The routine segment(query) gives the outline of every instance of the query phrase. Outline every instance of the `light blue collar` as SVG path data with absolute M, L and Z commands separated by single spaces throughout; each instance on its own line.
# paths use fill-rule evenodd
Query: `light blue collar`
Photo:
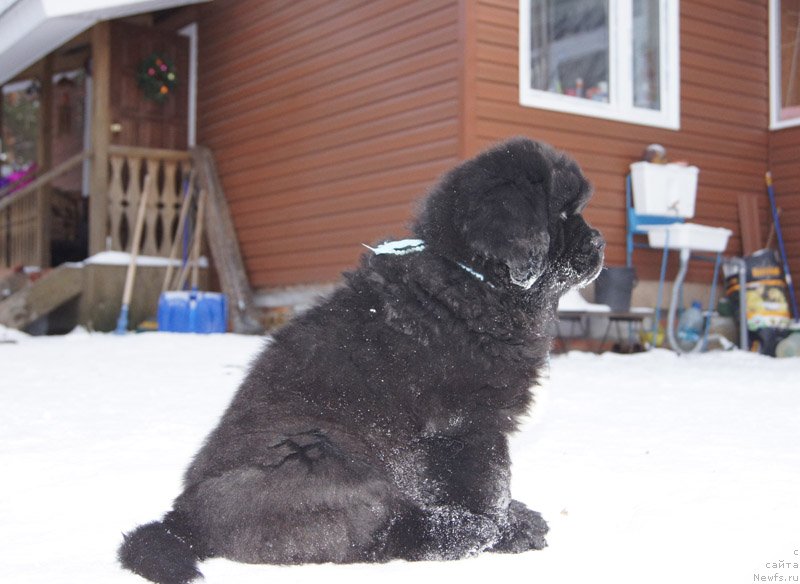
M 426 246 L 423 240 L 417 239 L 403 239 L 403 240 L 383 242 L 374 248 L 365 244 L 361 244 L 365 247 L 370 250 L 376 255 L 393 255 L 400 256 L 423 251 Z M 481 282 L 486 282 L 485 276 L 468 266 L 460 262 L 456 262 L 457 265 Z M 486 283 L 492 287 L 491 283 Z
M 389 241 L 381 244 L 374 248 L 366 244 L 361 244 L 377 255 L 397 255 L 399 256 L 419 252 L 425 249 L 425 244 L 422 240 L 416 239 L 405 239 L 397 241 Z
M 485 276 L 468 266 L 460 262 L 456 262 L 458 266 L 474 277 L 481 282 L 485 282 Z

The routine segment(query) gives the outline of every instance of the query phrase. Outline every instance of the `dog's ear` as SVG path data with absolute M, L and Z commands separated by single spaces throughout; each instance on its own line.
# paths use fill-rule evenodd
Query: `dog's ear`
M 542 273 L 546 266 L 549 245 L 547 197 L 542 185 L 507 181 L 495 185 L 490 189 L 468 199 L 463 215 L 458 220 L 461 238 L 474 260 L 505 265 L 512 283 L 526 289 L 530 287 Z
M 553 157 L 553 164 L 550 179 L 548 210 L 551 220 L 557 220 L 562 214 L 571 215 L 581 212 L 588 202 L 592 193 L 591 185 L 584 176 L 576 162 L 565 155 L 559 153 Z

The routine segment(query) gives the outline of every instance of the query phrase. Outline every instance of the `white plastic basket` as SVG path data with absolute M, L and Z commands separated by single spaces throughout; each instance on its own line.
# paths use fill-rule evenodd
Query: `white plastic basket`
M 651 247 L 662 248 L 666 245 L 670 249 L 687 249 L 697 251 L 721 252 L 726 249 L 728 240 L 732 233 L 730 229 L 687 223 L 678 223 L 662 226 L 653 226 L 648 229 L 648 242 Z

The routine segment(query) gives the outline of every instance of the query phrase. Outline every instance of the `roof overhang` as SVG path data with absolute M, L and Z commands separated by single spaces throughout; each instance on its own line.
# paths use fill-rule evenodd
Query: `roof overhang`
M 207 1 L 201 0 L 0 0 L 0 84 L 4 83 L 61 45 L 99 21 L 122 17 Z

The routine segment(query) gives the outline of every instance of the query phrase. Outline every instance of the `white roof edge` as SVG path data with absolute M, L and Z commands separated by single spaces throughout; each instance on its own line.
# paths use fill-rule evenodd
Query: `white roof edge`
M 0 16 L 14 4 L 20 1 L 18 0 L 0 0 Z
M 4 83 L 70 39 L 86 30 L 99 21 L 201 2 L 210 0 L 69 0 L 0 0 L 0 84 Z
M 25 2 L 33 1 L 41 4 L 49 17 L 75 16 L 88 17 L 97 20 L 104 20 L 122 17 L 184 5 L 202 2 L 208 0 L 70 0 L 66 2 L 62 0 L 21 0 Z

